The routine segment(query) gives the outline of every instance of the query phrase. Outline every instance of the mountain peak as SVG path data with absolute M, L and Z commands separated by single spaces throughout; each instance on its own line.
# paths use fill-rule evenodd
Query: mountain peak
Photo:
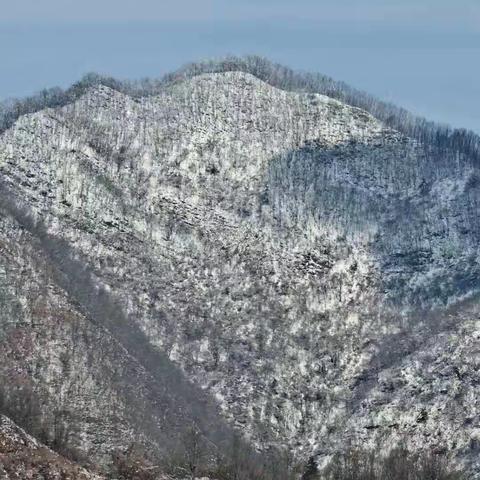
M 4 249 L 1 287 L 9 309 L 1 325 L 3 359 L 0 376 L 10 391 L 22 392 L 24 382 L 48 425 L 60 422 L 70 433 L 66 441 L 104 464 L 113 450 L 135 440 L 160 458 L 194 423 L 213 446 L 222 444 L 235 429 L 259 449 L 287 448 L 300 458 L 332 455 L 349 439 L 389 449 L 405 436 L 416 449 L 446 447 L 457 459 L 474 464 L 474 453 L 468 446 L 477 436 L 473 420 L 457 434 L 456 427 L 474 415 L 477 381 L 475 338 L 480 271 L 478 205 L 480 195 L 474 137 L 431 126 L 321 76 L 296 75 L 256 59 L 247 64 L 195 67 L 143 88 L 104 80 L 77 85 L 69 100 L 20 118 L 0 135 L 0 170 L 3 178 L 0 244 Z M 455 413 L 447 406 L 457 401 Z

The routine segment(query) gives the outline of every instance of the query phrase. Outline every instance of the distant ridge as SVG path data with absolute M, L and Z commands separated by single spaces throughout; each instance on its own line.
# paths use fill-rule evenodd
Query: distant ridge
M 466 155 L 476 162 L 480 162 L 480 136 L 466 129 L 453 128 L 447 125 L 427 120 L 391 103 L 380 100 L 374 96 L 350 86 L 344 82 L 335 80 L 325 75 L 318 73 L 299 72 L 278 63 L 274 63 L 263 57 L 251 55 L 242 57 L 230 56 L 223 58 L 190 63 L 158 79 L 147 78 L 139 81 L 118 80 L 112 77 L 91 73 L 87 74 L 80 80 L 65 90 L 58 87 L 43 90 L 37 94 L 23 99 L 14 99 L 0 103 L 0 133 L 10 127 L 19 116 L 48 108 L 64 106 L 77 100 L 91 87 L 97 85 L 104 85 L 133 97 L 143 97 L 157 94 L 173 83 L 207 73 L 216 73 L 234 71 L 240 71 L 251 74 L 271 85 L 284 90 L 322 94 L 367 111 L 390 127 L 425 144 L 429 144 L 440 150 L 449 149 Z

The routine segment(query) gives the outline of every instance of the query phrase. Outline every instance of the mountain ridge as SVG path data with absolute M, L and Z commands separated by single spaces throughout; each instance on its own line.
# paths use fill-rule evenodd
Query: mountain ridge
M 344 83 L 318 73 L 298 72 L 262 57 L 252 55 L 243 57 L 228 56 L 220 59 L 187 64 L 176 71 L 167 74 L 159 80 L 146 79 L 136 82 L 122 81 L 90 72 L 66 91 L 59 88 L 45 89 L 36 96 L 28 97 L 25 101 L 11 100 L 0 103 L 1 131 L 10 125 L 19 115 L 51 106 L 62 106 L 73 101 L 80 96 L 92 85 L 105 85 L 117 90 L 127 92 L 136 97 L 153 95 L 168 86 L 204 73 L 210 73 L 236 71 L 250 73 L 258 78 L 282 89 L 324 94 L 348 104 L 362 108 L 395 128 L 402 130 L 402 126 L 408 129 L 403 132 L 423 141 L 437 138 L 448 144 L 450 138 L 453 147 L 462 145 L 478 158 L 480 147 L 478 134 L 462 129 L 452 129 L 446 125 L 438 124 L 412 114 L 406 110 L 384 101 L 379 100 L 365 92 L 355 89 Z
M 180 368 L 187 379 L 216 399 L 223 417 L 241 431 L 259 448 L 286 446 L 300 456 L 326 458 L 349 441 L 391 445 L 408 434 L 410 443 L 418 448 L 445 443 L 460 462 L 475 463 L 471 442 L 479 432 L 474 421 L 452 440 L 456 427 L 475 407 L 476 368 L 472 366 L 468 385 L 458 381 L 465 365 L 476 363 L 475 345 L 461 342 L 465 335 L 476 336 L 476 304 L 460 311 L 455 331 L 432 328 L 424 310 L 440 310 L 478 292 L 478 165 L 465 154 L 422 144 L 388 127 L 369 114 L 326 97 L 281 91 L 245 73 L 222 72 L 175 83 L 157 96 L 135 99 L 104 86 L 94 87 L 72 104 L 22 117 L 0 136 L 1 175 L 32 216 L 33 224 L 41 219 L 49 236 L 67 244 L 70 253 L 65 256 L 85 264 L 97 286 L 113 297 L 118 308 L 148 341 L 148 348 L 157 349 Z M 437 351 L 447 368 L 438 363 L 424 375 L 421 369 L 428 364 L 428 353 L 418 341 L 416 329 L 454 352 L 450 358 Z M 3 239 L 9 245 L 22 229 L 5 221 Z M 454 404 L 458 389 L 472 404 L 458 402 L 458 416 L 450 414 L 449 405 Z M 25 373 L 37 389 L 49 377 Z M 444 374 L 456 391 L 442 393 Z M 115 328 L 115 311 L 108 310 L 109 328 Z M 48 396 L 43 400 L 56 409 L 56 399 Z M 41 357 L 30 359 L 34 371 Z M 425 408 L 428 419 L 417 422 Z M 85 297 L 79 303 L 89 307 L 91 301 Z M 393 350 L 391 339 L 401 347 Z M 104 408 L 112 408 L 108 398 Z

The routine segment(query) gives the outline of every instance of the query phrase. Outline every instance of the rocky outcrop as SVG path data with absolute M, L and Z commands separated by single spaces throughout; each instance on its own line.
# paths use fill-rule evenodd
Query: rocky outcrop
M 460 462 L 474 462 L 478 429 L 475 367 L 479 260 L 478 166 L 461 154 L 437 156 L 434 146 L 421 144 L 389 128 L 368 113 L 321 95 L 281 91 L 244 72 L 201 75 L 172 85 L 156 96 L 136 99 L 100 85 L 70 105 L 24 116 L 0 136 L 0 168 L 9 192 L 45 227 L 42 239 L 68 246 L 68 256 L 59 256 L 40 239 L 36 227 L 24 226 L 13 209 L 4 209 L 2 233 L 10 253 L 1 256 L 6 271 L 20 261 L 25 280 L 15 273 L 4 282 L 10 306 L 20 297 L 19 318 L 28 318 L 12 325 L 13 313 L 2 316 L 2 336 L 25 336 L 29 348 L 2 339 L 3 359 L 29 354 L 30 367 L 21 374 L 36 392 L 48 387 L 48 405 L 59 405 L 57 391 L 61 391 L 62 411 L 78 432 L 73 436 L 87 452 L 102 455 L 132 436 L 157 445 L 160 437 L 130 415 L 145 408 L 156 429 L 166 431 L 170 415 L 149 399 L 151 382 L 160 382 L 149 359 L 140 355 L 145 350 L 164 355 L 197 388 L 215 399 L 224 418 L 262 448 L 270 444 L 287 445 L 299 455 L 325 458 L 347 442 L 381 443 L 388 447 L 406 436 L 415 445 L 446 449 Z M 101 309 L 103 323 L 89 321 L 99 313 L 83 290 L 105 292 L 121 314 Z M 74 268 L 65 257 L 88 267 L 88 285 L 64 281 Z M 117 332 L 116 321 L 130 325 L 142 341 L 140 350 Z M 45 289 L 46 315 L 32 309 L 33 287 Z M 43 254 L 56 273 L 48 280 L 32 262 Z M 47 322 L 49 308 L 59 312 L 59 306 L 79 320 L 70 323 L 62 314 Z M 128 389 L 146 393 L 139 410 L 128 397 Z M 88 394 L 77 395 L 79 384 L 86 385 Z M 25 255 L 36 241 L 39 253 Z M 77 379 L 69 389 L 70 370 Z

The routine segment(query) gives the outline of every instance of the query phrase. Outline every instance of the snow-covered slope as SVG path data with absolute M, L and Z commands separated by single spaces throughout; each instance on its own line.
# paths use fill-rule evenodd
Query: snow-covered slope
M 73 104 L 24 116 L 0 136 L 0 167 L 4 183 L 46 228 L 45 238 L 62 240 L 77 261 L 89 266 L 96 286 L 109 293 L 133 327 L 141 330 L 152 350 L 166 355 L 192 383 L 216 399 L 223 416 L 262 448 L 269 444 L 289 445 L 298 455 L 326 455 L 350 441 L 393 444 L 406 436 L 408 442 L 450 450 L 459 461 L 473 462 L 480 433 L 476 342 L 478 310 L 474 299 L 479 287 L 478 210 L 480 187 L 478 165 L 459 154 L 437 156 L 433 146 L 423 145 L 387 127 L 366 112 L 321 95 L 281 91 L 244 72 L 201 75 L 173 85 L 157 96 L 135 99 L 101 85 L 90 90 Z M 113 361 L 109 354 L 100 354 L 100 344 L 113 336 L 116 347 L 129 349 L 115 333 L 115 315 L 85 342 L 62 313 L 54 315 L 62 337 L 71 339 L 68 348 L 59 349 L 31 306 L 37 292 L 29 284 L 48 285 L 25 259 L 26 281 L 19 280 L 20 296 L 11 290 L 14 275 L 3 282 L 12 298 L 24 298 L 20 312 L 28 311 L 28 322 L 16 313 L 1 316 L 2 357 L 15 359 L 20 347 L 5 351 L 5 335 L 28 335 L 30 348 L 28 368 L 22 373 L 36 391 L 46 388 L 49 408 L 61 408 L 67 424 L 75 425 L 85 451 L 101 454 L 130 435 L 103 412 L 132 409 L 124 391 L 102 397 L 72 394 L 61 375 L 53 382 L 62 361 L 75 363 L 75 376 L 94 376 L 108 392 L 118 387 L 108 373 Z M 77 292 L 84 287 L 53 278 L 46 294 L 56 304 L 76 302 L 86 319 L 92 314 L 88 296 Z M 16 238 L 31 235 L 23 249 L 31 249 L 38 229 L 20 224 L 14 209 L 3 208 L 2 236 L 18 249 Z M 79 412 L 93 406 L 103 419 L 98 433 Z M 54 268 L 69 275 L 69 264 L 40 242 Z M 1 256 L 6 270 L 25 256 L 24 251 Z M 148 406 L 158 430 L 167 425 L 155 406 Z M 149 370 L 138 357 L 130 364 L 127 355 L 121 357 L 126 367 Z M 156 437 L 132 420 L 130 428 L 151 439 Z M 148 388 L 148 379 L 141 374 L 131 389 Z M 63 291 L 53 300 L 56 284 Z M 55 349 L 43 367 L 48 349 Z M 51 359 L 58 357 L 59 366 L 54 369 Z

